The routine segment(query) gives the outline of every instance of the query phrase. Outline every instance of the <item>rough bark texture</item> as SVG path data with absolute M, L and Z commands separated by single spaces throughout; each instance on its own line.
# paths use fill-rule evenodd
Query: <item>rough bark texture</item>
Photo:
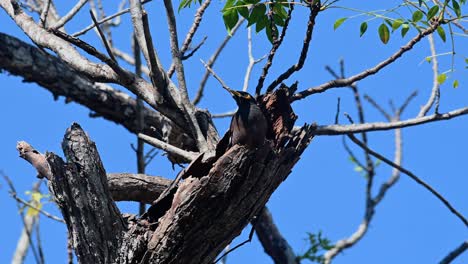
M 116 201 L 135 201 L 150 204 L 169 186 L 172 181 L 162 177 L 154 176 L 150 176 L 142 174 L 118 173 L 107 174 L 107 179 L 112 198 Z
M 248 149 L 243 146 L 235 145 L 216 161 L 208 174 L 199 178 L 189 177 L 179 185 L 169 210 L 155 223 L 133 217 L 122 219 L 108 189 L 106 175 L 95 146 L 78 125 L 74 124 L 66 133 L 63 145 L 64 152 L 68 162 L 64 163 L 60 158 L 53 154 L 47 154 L 47 159 L 51 167 L 52 175 L 49 181 L 51 191 L 61 210 L 70 232 L 73 236 L 73 244 L 80 263 L 138 263 L 142 261 L 148 263 L 210 263 L 234 237 L 238 235 L 249 222 L 264 206 L 271 194 L 286 177 L 311 139 L 310 128 L 306 126 L 290 140 L 283 149 L 273 149 L 269 143 L 258 149 Z
M 295 254 L 293 250 L 288 243 L 282 236 L 273 221 L 272 215 L 271 214 L 266 207 L 262 209 L 259 218 L 255 226 L 255 231 L 266 253 L 273 259 L 275 264 L 298 264 L 300 263 Z
M 72 236 L 74 249 L 80 263 L 112 263 L 118 258 L 118 252 L 125 229 L 125 225 L 118 209 L 112 199 L 108 188 L 106 174 L 95 145 L 87 136 L 78 124 L 73 124 L 66 132 L 62 145 L 67 160 L 66 164 L 60 157 L 48 152 L 46 157 L 51 167 L 52 176 L 48 183 L 51 192 L 64 217 L 69 232 Z

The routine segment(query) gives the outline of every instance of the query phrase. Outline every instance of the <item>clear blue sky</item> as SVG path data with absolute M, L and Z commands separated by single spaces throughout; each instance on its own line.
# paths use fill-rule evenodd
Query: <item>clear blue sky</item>
M 355 231 L 363 217 L 365 180 L 354 168 L 342 146 L 341 137 L 316 137 L 289 177 L 272 196 L 268 205 L 281 232 L 298 254 L 307 249 L 306 233 L 320 231 L 332 241 L 347 237 Z M 3 101 L 0 105 L 0 118 L 2 125 L 0 140 L 0 168 L 12 178 L 21 196 L 32 187 L 36 174 L 31 166 L 18 157 L 15 147 L 16 141 L 25 140 L 42 152 L 49 151 L 62 155 L 60 145 L 65 130 L 73 122 L 79 122 L 96 143 L 108 172 L 136 172 L 135 156 L 129 145 L 137 139 L 123 128 L 105 120 L 88 118 L 89 110 L 75 103 L 65 104 L 64 97 L 55 102 L 50 93 L 34 84 L 23 83 L 22 79 L 3 73 L 0 77 Z M 433 196 L 403 174 L 400 182 L 389 191 L 385 199 L 378 207 L 367 234 L 356 246 L 337 257 L 335 263 L 435 263 L 467 238 L 468 232 L 464 225 Z M 403 165 L 425 180 L 446 197 L 464 216 L 468 215 L 468 139 L 468 117 L 403 129 Z M 390 55 L 417 33 L 413 28 L 403 40 L 397 31 L 387 45 L 381 44 L 376 31 L 381 22 L 377 20 L 369 21 L 369 30 L 363 38 L 359 38 L 359 24 L 368 17 L 360 17 L 346 21 L 336 32 L 332 31 L 335 19 L 355 14 L 349 11 L 334 9 L 319 14 L 308 58 L 302 72 L 294 75 L 288 83 L 299 79 L 299 90 L 328 81 L 331 77 L 324 69 L 325 64 L 336 68 L 341 57 L 346 61 L 346 73 L 354 74 L 372 66 Z M 369 94 L 388 109 L 388 100 L 392 98 L 398 106 L 416 88 L 420 93 L 403 115 L 402 119 L 413 118 L 428 98 L 432 84 L 431 64 L 423 61 L 430 54 L 428 40 L 423 40 L 409 53 L 382 72 L 359 83 L 362 94 Z M 185 64 L 189 89 L 192 96 L 198 87 L 204 69 L 199 59 L 207 60 L 226 34 L 219 11 L 224 4 L 214 0 L 195 39 L 195 44 L 208 34 L 207 43 Z M 352 95 L 348 89 L 337 89 L 294 103 L 294 108 L 299 117 L 297 124 L 307 123 L 330 124 L 334 121 L 337 97 L 341 98 L 341 109 L 357 119 Z M 457 70 L 441 88 L 441 112 L 468 106 L 468 76 L 463 64 L 463 56 L 467 56 L 468 39 L 455 36 Z M 241 87 L 247 63 L 246 31 L 244 26 L 227 46 L 214 68 L 230 87 Z M 9 263 L 22 227 L 15 203 L 9 196 L 6 184 L 2 181 L 0 187 L 1 208 L 5 216 L 1 218 L 0 263 Z M 275 76 L 294 63 L 302 45 L 306 18 L 305 8 L 297 8 L 286 39 L 275 60 L 270 76 Z M 64 263 L 66 258 L 66 229 L 64 225 L 41 216 L 41 235 L 47 263 Z M 161 1 L 154 1 L 145 6 L 149 12 L 155 45 L 164 65 L 170 65 L 169 43 L 165 16 Z M 217 113 L 232 110 L 236 105 L 214 79 L 209 80 L 201 106 Z M 228 256 L 228 263 L 272 263 L 255 237 L 253 242 Z M 393 159 L 393 132 L 374 132 L 369 135 L 370 147 Z M 123 15 L 123 25 L 113 35 L 114 43 L 121 49 L 130 52 L 131 25 L 129 15 Z M 148 168 L 148 173 L 173 178 L 177 171 L 172 171 L 164 157 L 158 156 Z M 0 31 L 30 42 L 5 13 L 0 11 Z M 181 40 L 192 21 L 194 8 L 180 12 L 178 25 Z M 268 52 L 269 46 L 263 34 L 254 37 L 254 57 L 259 58 Z M 66 30 L 73 32 L 88 25 L 91 21 L 85 8 Z M 379 165 L 374 190 L 390 176 L 391 170 L 387 165 Z M 386 8 L 396 5 L 398 1 L 364 3 L 359 8 L 370 10 Z M 384 121 L 369 104 L 364 103 L 367 121 Z M 95 33 L 91 31 L 83 38 L 104 51 Z M 443 44 L 436 36 L 437 53 L 451 52 L 450 42 Z M 440 71 L 449 70 L 451 61 L 449 56 L 440 56 Z M 137 212 L 136 203 L 119 203 L 122 212 Z M 227 129 L 228 119 L 215 120 L 221 135 Z M 250 90 L 256 83 L 262 63 L 253 71 Z M 48 203 L 44 208 L 53 214 L 60 215 L 54 203 Z M 468 263 L 468 253 L 457 259 L 456 263 Z M 65 13 L 66 3 L 59 3 L 58 9 L 61 14 Z M 454 79 L 459 79 L 460 87 L 454 90 L 451 85 Z M 356 5 L 354 1 L 340 1 L 340 5 L 347 6 Z M 107 14 L 113 13 L 116 7 L 107 6 Z M 26 263 L 35 263 L 30 253 Z M 248 229 L 237 242 L 247 237 Z M 354 151 L 361 156 L 361 152 L 353 146 Z

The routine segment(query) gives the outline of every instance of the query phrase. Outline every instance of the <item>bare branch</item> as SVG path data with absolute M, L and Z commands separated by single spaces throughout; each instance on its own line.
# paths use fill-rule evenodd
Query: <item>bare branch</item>
M 217 59 L 220 54 L 229 41 L 235 34 L 240 26 L 245 20 L 244 17 L 240 18 L 238 22 L 231 31 L 231 35 L 227 35 L 221 44 L 218 48 L 212 55 L 206 64 L 210 67 L 214 67 L 213 66 Z M 203 76 L 196 94 L 195 97 L 192 102 L 196 106 L 200 101 L 203 96 L 204 89 L 207 81 L 210 75 L 210 73 L 208 69 L 205 72 L 204 76 Z
M 19 141 L 21 142 L 18 142 L 16 147 L 19 153 L 20 157 L 24 159 L 28 162 L 36 169 L 38 173 L 38 177 L 41 178 L 45 177 L 45 178 L 49 179 L 53 176 L 52 175 L 50 167 L 43 154 L 42 154 L 36 150 L 28 143 L 24 141 Z
M 397 121 L 385 123 L 386 122 L 380 122 L 360 124 L 344 125 L 333 125 L 317 126 L 314 131 L 314 135 L 339 135 L 343 134 L 373 131 L 380 131 L 406 127 L 418 125 L 426 123 L 438 121 L 451 119 L 460 116 L 468 114 L 468 107 L 466 107 L 441 114 L 433 114 L 433 115 L 410 119 L 402 121 Z
M 221 84 L 223 88 L 229 90 L 231 89 L 211 68 L 211 67 L 202 60 L 200 60 L 210 74 Z
M 117 17 L 129 12 L 131 8 L 126 8 L 112 15 L 102 19 L 98 21 L 98 25 L 102 24 Z M 95 27 L 95 25 L 94 23 L 90 25 L 82 30 L 72 34 L 72 36 L 77 37 L 84 34 Z M 141 1 L 142 6 L 143 5 L 153 0 L 145 0 Z
M 164 0 L 164 4 L 165 6 L 168 24 L 170 40 L 171 51 L 172 57 L 172 62 L 174 66 L 177 73 L 177 78 L 182 97 L 183 104 L 188 106 L 189 102 L 184 69 L 181 59 L 182 54 L 179 49 L 176 22 L 173 8 L 172 1 L 168 0 Z
M 89 0 L 79 0 L 79 1 L 66 15 L 59 19 L 55 24 L 50 27 L 57 29 L 58 29 L 62 27 L 75 16 L 88 1 Z M 99 22 L 95 23 L 93 23 L 94 27 L 96 24 L 99 24 Z
M 48 12 L 49 14 L 49 9 L 51 4 L 51 0 L 46 0 L 43 2 L 42 11 L 40 15 L 40 19 L 42 27 L 46 27 Z
M 383 109 L 383 107 L 378 104 L 373 98 L 366 94 L 364 95 L 364 99 L 365 99 L 375 108 L 389 121 L 391 121 L 392 117 Z
M 188 50 L 193 38 L 193 37 L 198 29 L 199 26 L 203 17 L 205 10 L 207 9 L 211 2 L 211 0 L 205 0 L 197 10 L 197 11 L 194 17 L 194 20 L 191 27 L 188 32 L 182 45 L 180 49 L 180 53 L 183 54 Z M 175 70 L 175 66 L 173 62 L 169 68 L 169 69 L 167 74 L 171 77 Z M 201 42 L 200 47 L 204 42 L 206 38 Z M 194 48 L 194 53 L 196 49 L 197 48 Z
M 97 20 L 93 12 L 93 11 L 90 10 L 90 13 L 92 20 L 94 23 L 96 27 L 99 34 L 108 54 L 113 61 L 118 64 L 118 63 L 113 53 L 108 41 L 107 41 L 105 36 L 99 25 L 97 24 Z
M 15 194 L 12 194 L 12 198 L 16 200 L 17 202 L 22 204 L 28 207 L 37 211 L 47 217 L 53 220 L 58 222 L 65 223 L 65 221 L 61 218 L 51 214 L 45 211 L 31 203 L 26 201 L 19 197 Z
M 127 63 L 131 65 L 135 65 L 135 61 L 133 57 L 129 54 L 115 47 L 112 47 L 112 51 L 115 56 L 121 59 Z M 150 76 L 150 72 L 149 68 L 144 65 L 141 65 L 141 70 L 145 75 Z
M 346 249 L 351 247 L 358 243 L 362 239 L 366 233 L 372 220 L 374 215 L 375 209 L 383 198 L 387 190 L 395 184 L 399 178 L 400 174 L 399 170 L 394 168 L 392 174 L 392 175 L 388 181 L 382 185 L 378 195 L 374 199 L 367 197 L 365 205 L 365 213 L 363 219 L 361 223 L 357 229 L 350 237 L 343 239 L 339 241 L 330 249 L 324 254 L 324 263 L 328 264 L 331 263 L 331 260 Z M 394 160 L 395 164 L 400 165 L 402 160 L 402 149 L 401 130 L 396 128 L 395 133 L 395 155 Z M 355 158 L 358 165 L 364 168 L 364 165 L 360 165 L 359 161 Z M 343 141 L 347 149 L 345 138 L 343 136 Z M 399 116 L 395 116 L 395 120 L 398 120 Z M 348 152 L 352 153 L 349 148 Z
M 32 232 L 34 224 L 38 221 L 38 216 L 32 217 L 24 216 L 20 206 L 17 202 L 17 206 L 23 226 L 23 230 L 20 238 L 18 242 L 16 250 L 12 260 L 12 264 L 22 264 L 26 256 L 27 250 L 30 245 L 32 250 L 35 261 L 39 264 L 42 264 L 41 260 L 32 240 Z M 15 195 L 16 197 L 17 192 L 11 180 L 4 172 L 0 170 L 0 175 L 4 178 L 8 185 L 10 189 L 10 195 Z M 38 190 L 43 180 L 40 180 L 34 184 L 32 190 Z
M 431 94 L 427 102 L 421 109 L 417 117 L 421 117 L 426 115 L 436 100 L 440 95 L 440 84 L 438 80 L 438 64 L 437 53 L 436 53 L 434 41 L 433 34 L 429 34 L 428 37 L 431 53 L 431 58 L 433 74 L 433 85 Z M 437 99 L 436 112 L 435 110 L 436 115 L 438 111 L 438 104 L 439 100 Z
M 274 263 L 291 264 L 299 264 L 299 261 L 296 260 L 296 256 L 293 250 L 289 244 L 284 238 L 278 229 L 273 220 L 273 218 L 267 207 L 264 207 L 260 213 L 254 227 L 257 235 L 265 251 L 274 261 Z
M 426 36 L 434 32 L 442 21 L 438 20 L 431 25 L 412 39 L 405 45 L 401 47 L 398 51 L 388 58 L 384 60 L 372 68 L 370 68 L 362 72 L 345 79 L 336 79 L 320 85 L 315 87 L 309 88 L 293 95 L 292 101 L 303 99 L 308 96 L 313 94 L 325 92 L 327 90 L 333 88 L 344 87 L 348 86 L 353 83 L 375 74 L 381 70 L 395 61 L 405 53 L 413 48 L 415 44 L 422 40 Z
M 443 264 L 448 264 L 452 262 L 452 261 L 463 253 L 468 249 L 468 241 L 464 241 L 456 248 L 447 255 L 445 258 L 438 263 Z
M 268 86 L 267 92 L 271 92 L 274 88 L 282 82 L 287 79 L 295 72 L 299 71 L 303 66 L 308 53 L 309 48 L 312 37 L 313 30 L 315 25 L 315 19 L 320 11 L 321 6 L 320 1 L 314 1 L 310 6 L 310 12 L 309 19 L 307 25 L 306 35 L 303 42 L 303 46 L 297 63 L 293 65 L 283 73 Z
M 269 52 L 267 61 L 264 66 L 262 72 L 255 89 L 255 96 L 257 97 L 259 96 L 264 83 L 265 79 L 268 74 L 269 68 L 271 67 L 274 57 L 276 54 L 276 52 L 281 45 L 283 41 L 287 31 L 290 20 L 292 16 L 291 15 L 294 9 L 294 5 L 290 5 L 290 8 L 288 12 L 288 16 L 285 21 L 280 37 L 275 41 L 273 43 L 272 47 Z
M 178 45 L 178 41 L 176 24 L 174 12 L 171 0 L 164 0 L 165 7 L 168 21 L 172 58 L 177 73 L 177 77 L 181 99 L 181 104 L 184 106 L 187 118 L 190 122 L 189 123 L 193 132 L 194 136 L 197 140 L 197 145 L 200 151 L 203 152 L 207 150 L 208 148 L 206 140 L 201 130 L 195 115 L 195 111 L 194 106 L 190 101 L 187 90 L 184 68 L 182 63 L 181 56 Z
M 360 141 L 352 134 L 348 134 L 348 137 L 355 143 L 359 146 L 367 151 L 372 155 L 377 158 L 391 166 L 398 169 L 398 170 L 407 175 L 416 182 L 430 192 L 440 200 L 449 210 L 463 222 L 465 226 L 468 226 L 468 222 L 465 217 L 452 206 L 445 198 L 429 185 L 414 174 L 408 170 L 389 160 L 383 156 L 372 150 Z
M 138 137 L 145 141 L 147 143 L 155 147 L 165 151 L 175 156 L 181 157 L 185 160 L 190 161 L 197 157 L 198 153 L 186 151 L 169 144 L 155 138 L 139 133 Z
M 266 55 L 261 58 L 256 60 L 253 56 L 252 49 L 252 31 L 251 27 L 247 27 L 247 37 L 248 51 L 248 55 L 249 63 L 247 67 L 246 72 L 244 76 L 244 81 L 242 90 L 245 92 L 247 91 L 252 70 L 255 65 L 256 64 L 262 61 L 266 56 Z
M 223 113 L 216 114 L 212 114 L 212 117 L 215 118 L 219 118 L 232 117 L 237 111 L 237 109 Z

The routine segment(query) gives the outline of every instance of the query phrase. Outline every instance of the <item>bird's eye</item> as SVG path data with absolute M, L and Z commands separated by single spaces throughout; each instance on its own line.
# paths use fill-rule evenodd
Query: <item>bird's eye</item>
M 250 94 L 245 94 L 244 97 L 245 98 L 250 100 L 252 97 L 251 98 Z

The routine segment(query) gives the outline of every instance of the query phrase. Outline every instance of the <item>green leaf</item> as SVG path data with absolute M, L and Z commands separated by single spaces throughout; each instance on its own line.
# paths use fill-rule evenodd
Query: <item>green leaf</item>
M 380 163 L 383 162 L 379 159 L 377 159 L 374 165 L 376 167 L 377 167 L 382 164 Z
M 229 35 L 231 34 L 231 31 L 237 23 L 239 19 L 238 13 L 236 9 L 229 9 L 223 13 L 223 20 Z
M 253 8 L 251 13 L 248 19 L 248 26 L 252 25 L 258 22 L 260 18 L 264 15 L 265 15 L 266 10 L 266 6 L 263 4 L 259 4 L 261 5 L 257 5 Z
M 404 22 L 405 21 L 401 19 L 397 19 L 393 21 L 392 27 L 392 31 L 394 31 L 398 29 Z
M 414 12 L 412 16 L 413 23 L 414 21 L 415 23 L 419 21 L 423 18 L 423 13 L 419 10 L 418 10 Z
M 437 78 L 437 81 L 439 85 L 443 84 L 446 80 L 447 78 L 446 74 L 442 73 L 443 74 L 439 74 Z
M 363 22 L 360 27 L 360 37 L 362 37 L 367 30 L 368 26 L 367 22 Z
M 233 9 L 234 5 L 236 1 L 237 0 L 227 0 L 225 5 L 222 10 L 222 12 L 223 12 Z M 189 0 L 192 1 L 194 0 Z
M 275 14 L 279 15 L 282 19 L 286 19 L 288 16 L 288 14 L 284 6 L 282 5 L 276 4 L 273 9 Z
M 268 23 L 269 25 L 269 21 L 266 15 L 264 14 L 259 20 L 256 24 L 256 31 L 257 33 L 264 29 L 265 28 Z
M 360 166 L 355 166 L 354 169 L 354 171 L 358 172 L 362 172 L 365 170 Z
M 462 14 L 461 13 L 461 9 L 459 4 L 456 0 L 452 0 L 452 6 L 454 10 L 454 11 L 458 18 L 461 18 Z
M 238 13 L 243 17 L 247 19 L 248 19 L 249 13 L 249 9 L 245 6 L 243 6 L 247 4 L 243 1 L 238 1 L 236 5 L 237 7 Z
M 427 15 L 427 19 L 428 21 L 432 19 L 438 12 L 439 11 L 439 7 L 440 6 L 436 5 L 434 6 L 428 11 Z
M 334 26 L 333 25 L 334 30 L 335 30 L 349 18 L 345 17 L 343 18 L 341 18 L 335 21 Z
M 432 59 L 431 57 L 426 57 L 425 60 L 429 63 L 431 63 Z
M 459 81 L 458 80 L 454 80 L 453 84 L 453 88 L 455 88 L 455 89 L 459 87 Z
M 277 38 L 277 34 L 278 30 L 276 26 L 276 25 L 273 24 L 272 26 L 266 26 L 266 34 L 268 39 L 272 44 L 273 42 L 273 35 L 274 37 L 275 33 Z
M 180 4 L 179 3 L 178 12 L 180 12 L 180 10 L 184 8 L 189 4 L 190 4 L 190 1 L 188 0 L 182 0 Z
M 379 27 L 378 31 L 380 39 L 384 44 L 387 44 L 390 38 L 390 33 L 388 27 L 385 23 L 382 23 Z
M 275 24 L 281 27 L 283 27 L 285 23 L 285 20 L 283 18 L 276 14 L 273 14 L 273 20 Z
M 403 25 L 402 23 L 401 36 L 404 37 L 405 37 L 405 36 L 409 30 L 410 28 L 409 24 L 405 23 Z
M 440 26 L 437 28 L 437 32 L 440 37 L 443 41 L 444 42 L 446 42 L 446 34 L 442 26 Z

